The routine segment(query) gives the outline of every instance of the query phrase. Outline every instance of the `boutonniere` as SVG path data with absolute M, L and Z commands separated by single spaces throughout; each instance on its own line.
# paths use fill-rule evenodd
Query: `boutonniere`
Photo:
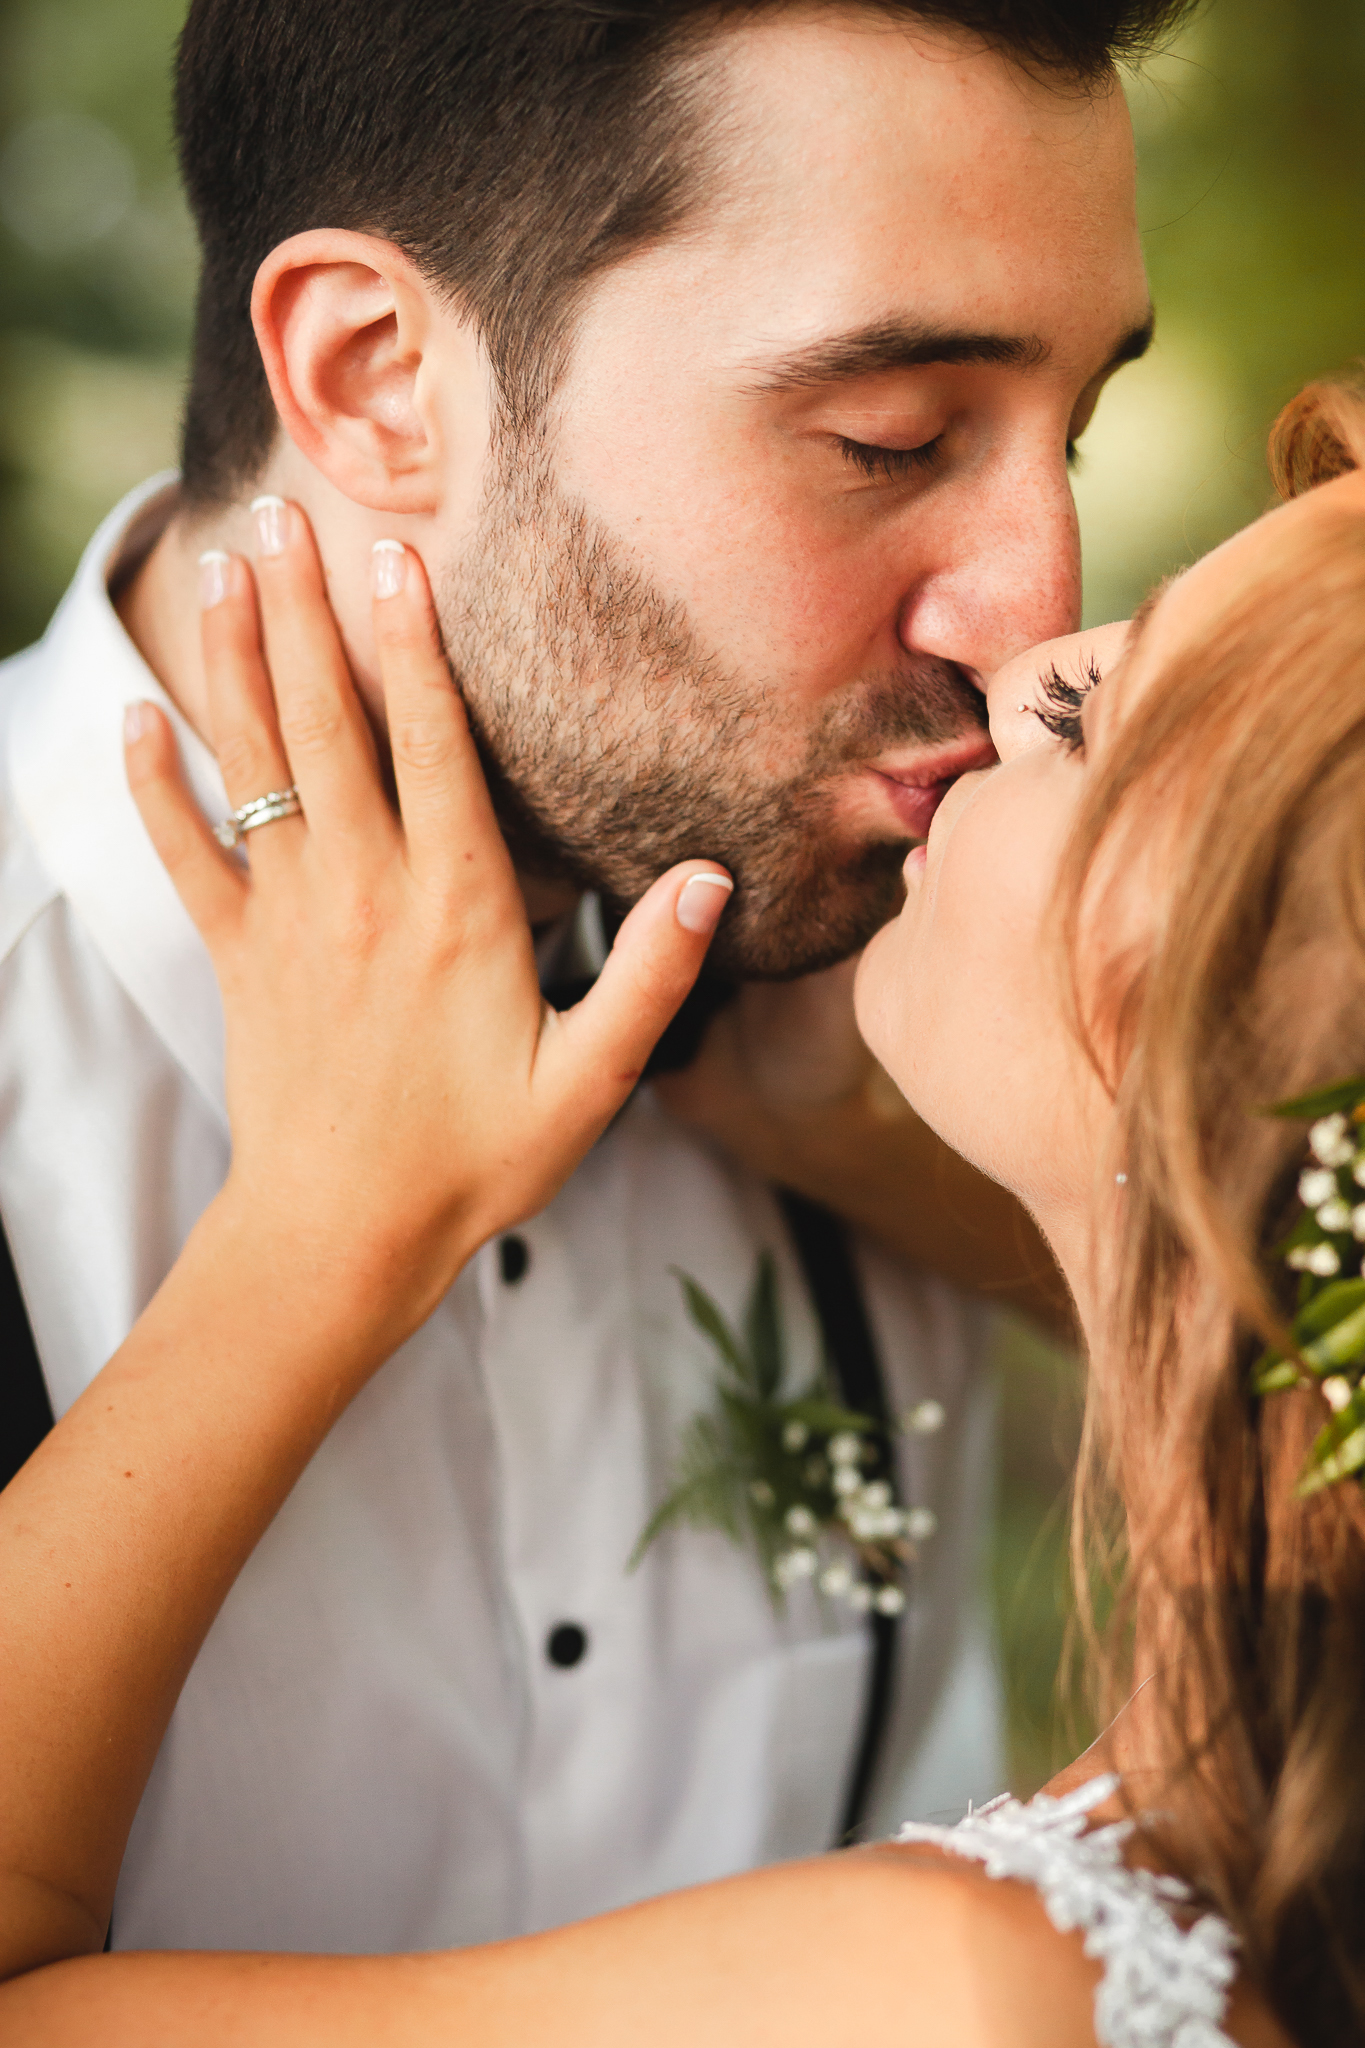
M 784 1394 L 784 1350 L 774 1260 L 762 1253 L 740 1333 L 734 1330 L 701 1285 L 675 1268 L 689 1316 L 717 1354 L 716 1405 L 693 1419 L 681 1444 L 676 1482 L 643 1531 L 630 1561 L 633 1567 L 662 1531 L 678 1521 L 720 1530 L 737 1543 L 753 1545 L 775 1604 L 800 1580 L 813 1579 L 821 1592 L 858 1610 L 897 1616 L 905 1606 L 905 1570 L 937 1525 L 931 1509 L 898 1507 L 889 1482 L 874 1472 L 893 1469 L 890 1434 L 872 1418 L 847 1409 L 837 1399 L 826 1367 L 797 1395 Z M 938 1402 L 925 1401 L 906 1420 L 922 1434 L 940 1428 L 944 1417 Z

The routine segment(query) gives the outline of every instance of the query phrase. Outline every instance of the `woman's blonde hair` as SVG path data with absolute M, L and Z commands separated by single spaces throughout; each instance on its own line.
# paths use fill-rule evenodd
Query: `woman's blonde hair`
M 1093 1563 L 1108 1501 L 1120 1500 L 1124 1570 L 1099 1660 L 1106 1713 L 1143 1677 L 1165 1850 L 1239 1930 L 1248 1971 L 1292 2035 L 1315 2048 L 1365 2039 L 1365 1498 L 1353 1482 L 1301 1501 L 1293 1483 L 1327 1409 L 1316 1390 L 1256 1400 L 1249 1369 L 1265 1342 L 1283 1340 L 1292 1298 L 1273 1248 L 1294 1214 L 1306 1132 L 1258 1113 L 1266 1105 L 1365 1069 L 1365 511 L 1347 503 L 1286 527 L 1274 565 L 1207 619 L 1154 679 L 1095 771 L 1068 855 L 1060 897 L 1075 1012 L 1115 1101 L 1115 1149 L 1101 1194 L 1121 1216 L 1102 1281 L 1106 1313 L 1093 1343 L 1075 1556 Z M 1286 409 L 1272 437 L 1272 470 L 1285 497 L 1365 464 L 1365 401 L 1347 386 L 1314 386 Z M 1129 887 L 1155 864 L 1154 936 L 1099 984 L 1093 967 L 1115 888 Z

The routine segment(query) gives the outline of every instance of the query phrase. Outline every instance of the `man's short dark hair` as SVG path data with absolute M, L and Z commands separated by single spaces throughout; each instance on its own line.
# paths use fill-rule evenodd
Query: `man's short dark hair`
M 203 264 L 182 449 L 187 498 L 202 507 L 226 501 L 261 471 L 279 428 L 248 314 L 255 273 L 270 249 L 293 234 L 318 226 L 368 231 L 392 240 L 478 321 L 511 418 L 534 416 L 559 376 L 576 293 L 590 278 L 679 224 L 696 195 L 705 117 L 687 61 L 727 20 L 760 16 L 792 0 L 403 0 L 192 0 L 179 49 L 176 115 L 182 170 L 202 242 Z M 1116 58 L 1141 56 L 1191 8 L 1191 0 L 869 0 L 875 12 L 971 31 L 1024 65 L 1093 86 Z

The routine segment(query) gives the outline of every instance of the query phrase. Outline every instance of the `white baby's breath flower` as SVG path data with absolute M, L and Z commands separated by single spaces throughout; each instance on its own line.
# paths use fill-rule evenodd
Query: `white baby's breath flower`
M 836 1466 L 831 1477 L 831 1485 L 836 1495 L 850 1497 L 855 1494 L 861 1494 L 862 1484 L 859 1474 L 854 1467 L 840 1464 Z
M 1315 1209 L 1336 1194 L 1336 1179 L 1333 1173 L 1322 1167 L 1304 1169 L 1300 1176 L 1298 1184 L 1298 1193 L 1305 1206 Z
M 827 1567 L 818 1580 L 820 1590 L 829 1597 L 842 1598 L 848 1593 L 853 1584 L 853 1574 L 847 1564 L 835 1563 Z
M 1351 1226 L 1352 1212 L 1350 1206 L 1338 1196 L 1334 1196 L 1323 1204 L 1316 1210 L 1316 1219 L 1321 1228 L 1328 1231 L 1342 1231 Z
M 1321 1384 L 1321 1391 L 1333 1413 L 1339 1413 L 1351 1402 L 1353 1389 L 1350 1383 L 1344 1376 L 1334 1375 L 1325 1379 Z
M 814 1577 L 819 1561 L 817 1552 L 809 1546 L 799 1546 L 785 1553 L 786 1563 L 791 1582 Z
M 773 1488 L 770 1483 L 762 1479 L 751 1482 L 749 1489 L 750 1497 L 755 1504 L 763 1508 L 769 1508 L 775 1504 L 776 1496 Z
M 1329 1244 L 1319 1244 L 1309 1248 L 1306 1270 L 1315 1276 L 1325 1278 L 1336 1275 L 1340 1270 L 1340 1258 L 1335 1248 Z
M 859 1503 L 847 1517 L 848 1525 L 856 1541 L 869 1542 L 876 1538 L 879 1532 L 877 1525 L 879 1518 L 875 1513 L 870 1514 L 862 1509 Z
M 897 1616 L 903 1612 L 905 1605 L 905 1595 L 899 1587 L 892 1585 L 884 1585 L 876 1593 L 874 1603 L 877 1612 L 886 1616 Z
M 904 1428 L 916 1434 L 932 1434 L 941 1429 L 946 1419 L 945 1409 L 939 1401 L 931 1398 L 921 1401 L 908 1411 L 903 1418 Z
M 1291 1270 L 1300 1271 L 1310 1271 L 1310 1248 L 1303 1246 L 1298 1246 L 1290 1250 L 1286 1255 L 1285 1263 Z
M 861 1453 L 861 1442 L 858 1435 L 851 1431 L 843 1431 L 831 1438 L 827 1447 L 830 1460 L 835 1466 L 842 1467 L 854 1466 L 858 1463 Z
M 847 1596 L 849 1606 L 856 1612 L 865 1613 L 870 1610 L 873 1602 L 873 1589 L 864 1582 L 860 1581 L 852 1585 Z
M 905 1527 L 907 1535 L 915 1542 L 928 1540 L 936 1533 L 938 1522 L 935 1512 L 928 1507 L 910 1508 L 905 1517 Z
M 781 1438 L 782 1446 L 785 1451 L 795 1454 L 804 1449 L 810 1434 L 808 1426 L 800 1420 L 792 1419 L 784 1425 Z
M 881 1509 L 889 1505 L 891 1498 L 891 1488 L 886 1481 L 878 1480 L 867 1483 L 863 1488 L 861 1498 L 863 1506 L 869 1509 Z
M 1325 1167 L 1336 1167 L 1349 1163 L 1353 1156 L 1354 1147 L 1348 1135 L 1348 1123 L 1344 1114 L 1336 1113 L 1314 1122 L 1309 1133 L 1309 1146 L 1314 1155 Z
M 817 1526 L 815 1517 L 809 1508 L 800 1504 L 790 1507 L 784 1518 L 786 1530 L 792 1535 L 799 1538 L 809 1537 L 814 1534 Z
M 902 1532 L 904 1519 L 900 1511 L 892 1506 L 875 1513 L 872 1519 L 875 1525 L 873 1533 L 879 1539 L 894 1537 Z

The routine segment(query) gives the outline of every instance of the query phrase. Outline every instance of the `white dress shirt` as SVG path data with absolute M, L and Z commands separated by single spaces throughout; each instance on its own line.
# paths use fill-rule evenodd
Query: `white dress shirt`
M 775 1614 L 753 1558 L 717 1533 L 673 1529 L 629 1575 L 629 1552 L 666 1489 L 682 1430 L 713 1395 L 714 1359 L 686 1316 L 672 1266 L 692 1274 L 737 1316 L 764 1245 L 777 1255 L 794 1384 L 815 1367 L 818 1333 L 770 1191 L 672 1123 L 643 1088 L 509 1257 L 497 1242 L 479 1252 L 438 1309 L 339 1419 L 234 1586 L 191 1671 L 136 1819 L 113 1911 L 115 1945 L 391 1952 L 504 1937 L 831 1843 L 860 1729 L 869 1656 L 866 1623 L 802 1585 Z M 107 593 L 111 565 L 141 556 L 171 512 L 174 484 L 162 477 L 128 498 L 101 528 L 43 642 L 0 668 L 0 1206 L 57 1414 L 91 1381 L 162 1279 L 228 1167 L 220 1003 L 209 959 L 144 834 L 123 780 L 121 711 L 139 697 L 167 705 L 196 795 L 215 820 L 228 808 L 212 757 L 171 707 L 122 628 Z M 863 1245 L 858 1254 L 894 1413 L 932 1396 L 948 1415 L 940 1433 L 904 1439 L 903 1494 L 940 1517 L 914 1576 L 873 1812 L 877 1826 L 952 1813 L 999 1788 L 997 1685 L 980 1603 L 980 1547 L 993 1467 L 984 1316 L 946 1287 Z M 571 1666 L 550 1659 L 548 1636 L 564 1622 L 583 1631 L 586 1650 Z

